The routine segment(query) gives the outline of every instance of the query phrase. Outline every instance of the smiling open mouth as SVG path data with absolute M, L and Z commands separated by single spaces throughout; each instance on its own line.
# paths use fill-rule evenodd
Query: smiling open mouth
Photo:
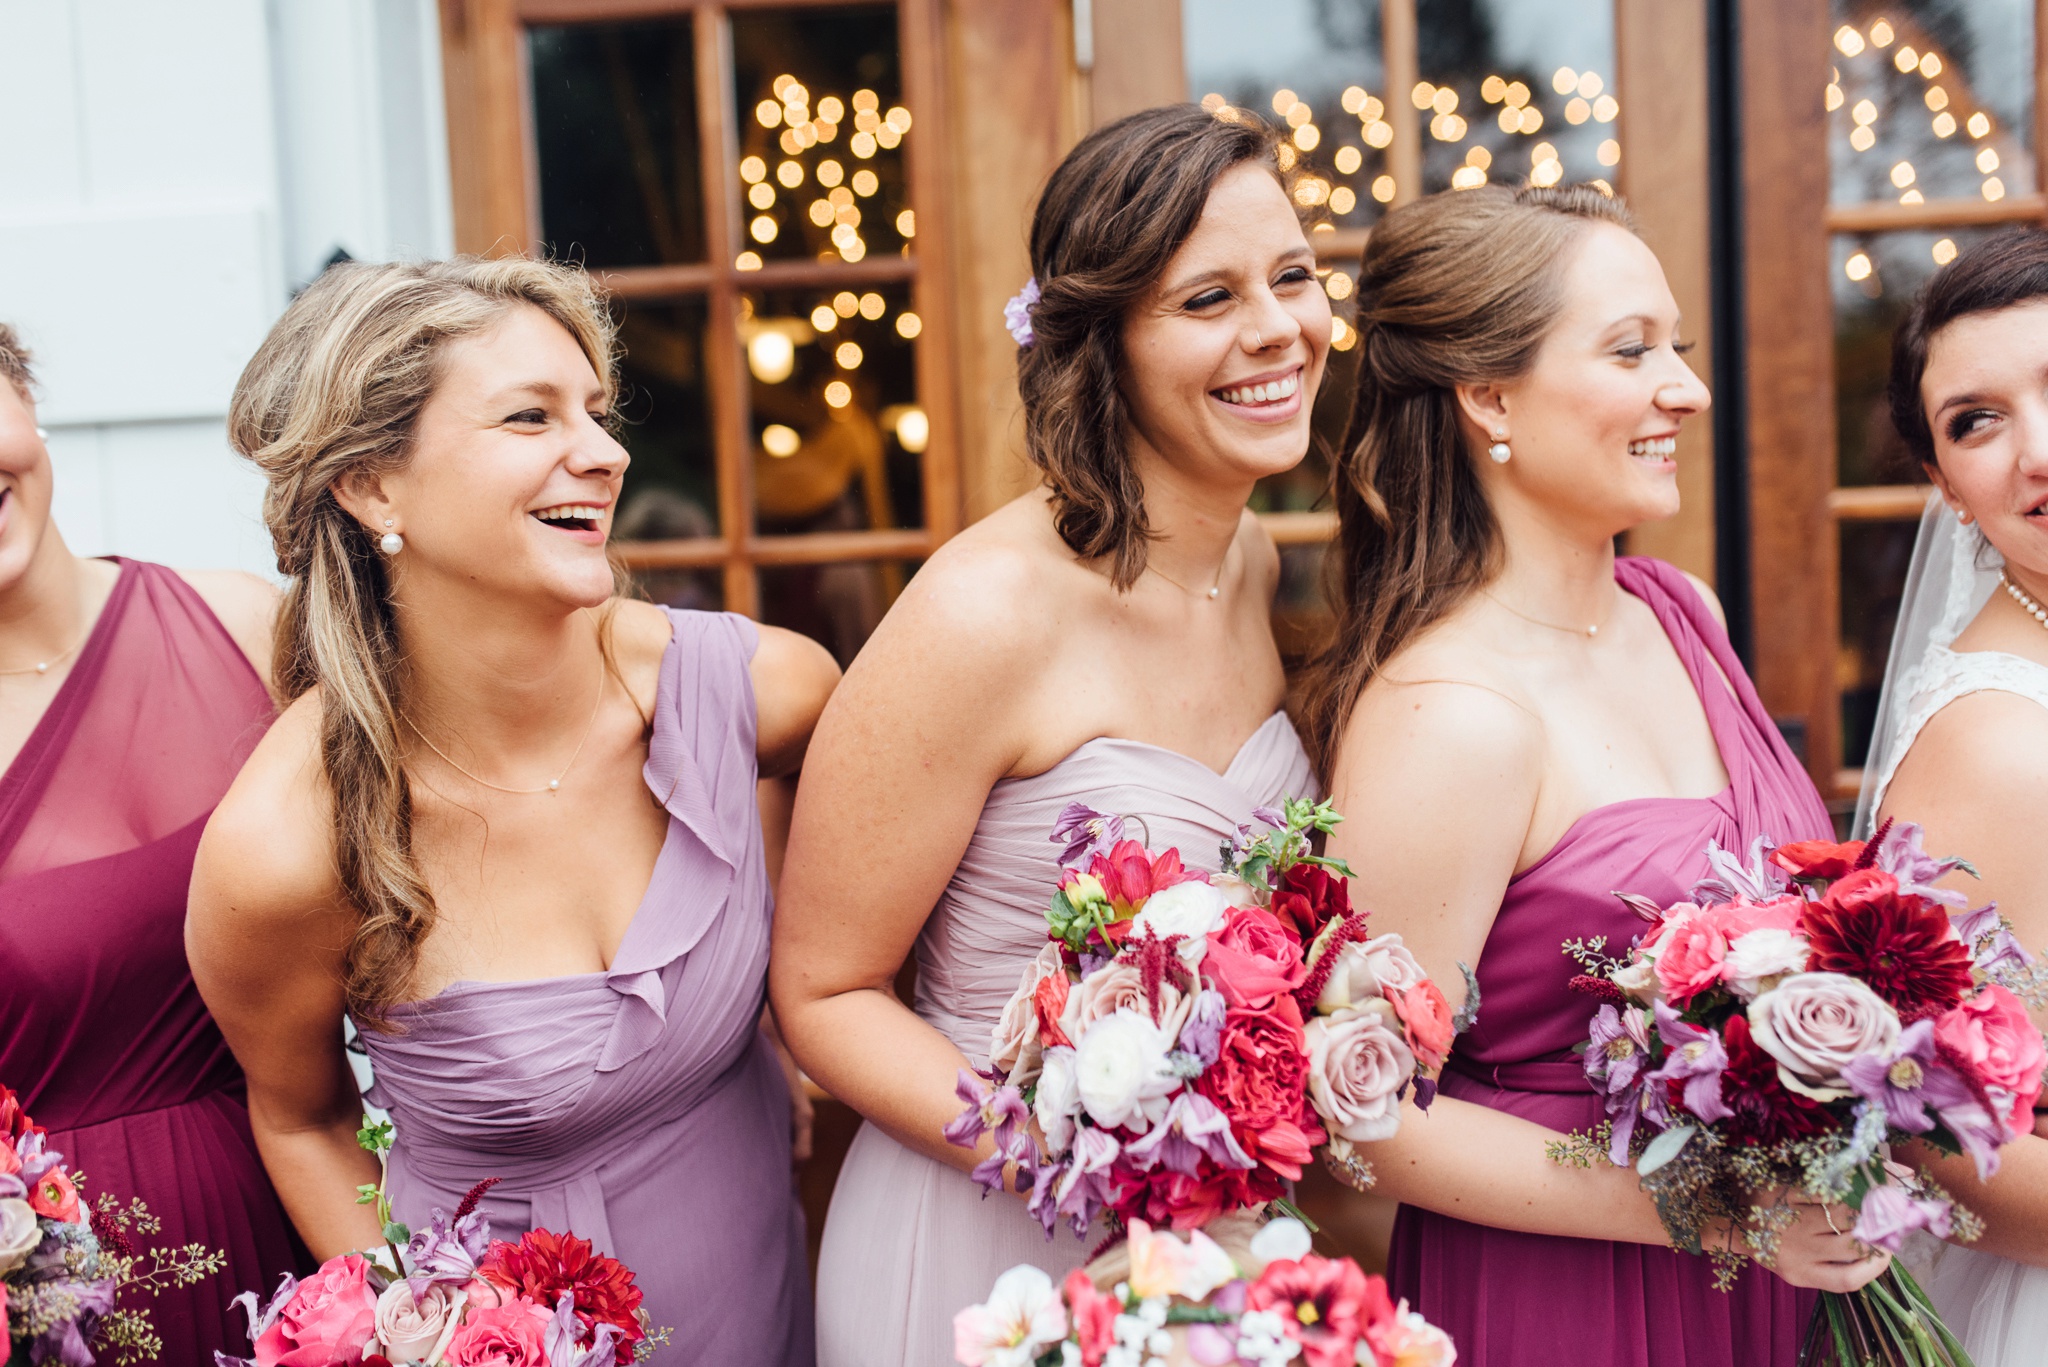
M 1632 456 L 1654 459 L 1666 459 L 1674 456 L 1676 449 L 1676 436 L 1649 439 L 1639 439 L 1629 443 L 1628 452 Z
M 532 512 L 530 516 L 547 525 L 567 530 L 584 531 L 596 530 L 600 527 L 604 513 L 601 507 L 590 505 L 563 505 Z
M 1221 401 L 1232 405 L 1254 408 L 1284 403 L 1294 397 L 1299 389 L 1300 377 L 1299 370 L 1277 379 L 1256 384 L 1234 386 L 1210 391 Z

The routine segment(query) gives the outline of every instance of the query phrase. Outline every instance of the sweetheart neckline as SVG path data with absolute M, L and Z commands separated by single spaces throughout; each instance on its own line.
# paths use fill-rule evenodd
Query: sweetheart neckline
M 1287 722 L 1285 707 L 1275 710 L 1238 745 L 1224 769 L 1219 770 L 1185 752 L 1148 742 L 1120 736 L 1098 735 L 1082 742 L 1046 769 L 1036 774 L 1019 776 L 1005 776 L 997 781 L 997 787 L 1033 783 L 1056 773 L 1092 746 L 1107 744 L 1134 747 L 1174 758 L 1199 769 L 1220 781 L 1227 781 L 1257 740 L 1277 721 Z

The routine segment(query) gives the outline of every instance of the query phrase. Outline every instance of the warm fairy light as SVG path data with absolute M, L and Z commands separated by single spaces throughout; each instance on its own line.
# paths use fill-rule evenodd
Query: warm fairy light
M 1931 51 L 1922 56 L 1918 69 L 1923 78 L 1932 79 L 1940 75 L 1943 69 L 1943 64 L 1939 56 Z
M 865 257 L 867 249 L 864 241 L 855 236 L 851 241 L 839 246 L 840 255 L 844 261 L 851 263 L 857 263 Z
M 1442 142 L 1459 142 L 1466 136 L 1468 125 L 1461 116 L 1454 114 L 1438 114 L 1430 121 L 1430 130 L 1433 137 Z
M 1374 179 L 1371 188 L 1371 193 L 1376 202 L 1383 203 L 1390 203 L 1396 194 L 1396 183 L 1391 175 L 1382 175 Z
M 1844 265 L 1845 276 L 1853 282 L 1861 282 L 1871 275 L 1873 268 L 1872 260 L 1865 252 L 1859 251 L 1849 256 Z
M 801 438 L 794 429 L 782 424 L 769 424 L 761 432 L 761 445 L 769 456 L 780 459 L 785 459 L 796 454 L 801 445 Z
M 1220 93 L 1211 92 L 1203 96 L 1200 102 L 1201 107 L 1213 114 L 1228 102 Z
M 854 196 L 850 189 L 842 185 L 831 188 L 824 198 L 841 214 L 840 221 L 847 221 L 842 212 L 854 206 Z
M 811 125 L 812 132 L 820 142 L 830 142 L 835 138 L 838 127 L 836 122 L 817 119 Z
M 1973 138 L 1984 138 L 1991 130 L 1991 119 L 1981 110 L 1970 115 L 1965 127 Z
M 1938 138 L 1947 138 L 1954 134 L 1957 128 L 1957 123 L 1953 113 L 1943 112 L 1936 115 L 1932 122 L 1932 130 Z
M 1975 159 L 1976 168 L 1980 173 L 1988 174 L 1997 170 L 2000 164 L 2000 160 L 1997 152 L 1994 148 L 1987 146 L 1980 149 Z
M 782 123 L 782 107 L 774 100 L 762 100 L 756 107 L 755 112 L 757 120 L 762 127 L 773 129 Z
M 1852 132 L 1849 139 L 1850 145 L 1858 152 L 1867 151 L 1875 145 L 1875 135 L 1872 129 L 1866 125 L 1862 125 L 1855 128 Z
M 831 301 L 833 310 L 842 318 L 853 318 L 859 310 L 859 297 L 850 291 L 839 291 Z
M 1489 103 L 1501 103 L 1507 88 L 1506 82 L 1499 75 L 1488 75 L 1482 83 L 1480 92 L 1483 100 Z
M 1349 214 L 1355 208 L 1357 200 L 1355 192 L 1350 187 L 1338 186 L 1330 192 L 1329 205 L 1332 212 L 1341 215 Z
M 1362 165 L 1363 155 L 1359 148 L 1348 145 L 1338 149 L 1334 157 L 1334 167 L 1340 174 L 1349 175 L 1356 173 Z
M 864 353 L 858 344 L 851 341 L 846 341 L 839 344 L 834 353 L 836 363 L 843 369 L 851 370 L 859 368 L 864 358 Z
M 1853 57 L 1858 55 L 1865 49 L 1865 42 L 1860 32 L 1853 27 L 1845 25 L 1835 31 L 1834 41 L 1837 48 L 1844 56 Z
M 798 139 L 794 130 L 785 129 L 778 138 L 778 146 L 786 155 L 795 156 L 804 150 L 804 144 Z
M 1837 110 L 1842 106 L 1845 97 L 1842 88 L 1837 84 L 1831 82 L 1826 86 L 1824 101 L 1824 108 L 1830 112 Z
M 1320 132 L 1314 124 L 1305 124 L 1294 129 L 1292 139 L 1296 147 L 1305 152 L 1313 151 L 1320 143 Z
M 895 226 L 898 233 L 901 237 L 907 240 L 913 239 L 916 234 L 915 211 L 906 208 L 898 213 L 895 220 Z
M 785 160 L 777 165 L 775 179 L 784 187 L 793 189 L 800 185 L 804 178 L 804 168 L 800 162 L 793 160 Z
M 1331 346 L 1338 351 L 1349 351 L 1356 343 L 1356 331 L 1342 317 L 1333 317 L 1332 323 Z
M 1489 168 L 1492 162 L 1492 155 L 1489 149 L 1482 145 L 1476 145 L 1468 150 L 1465 160 L 1467 165 L 1478 167 L 1483 170 Z
M 1985 179 L 1981 187 L 1983 198 L 1987 201 L 1995 202 L 2002 199 L 2005 193 L 2005 188 L 2001 179 L 1995 175 Z
M 790 87 L 796 84 L 795 78 L 789 74 L 785 73 L 777 75 L 771 84 L 771 88 L 777 100 L 780 101 Z
M 873 90 L 863 88 L 856 91 L 851 98 L 851 105 L 855 111 L 874 112 L 880 109 L 879 98 Z
M 1307 176 L 1296 182 L 1293 191 L 1293 198 L 1298 205 L 1305 208 L 1314 207 L 1327 201 L 1329 187 L 1327 182 L 1318 177 Z
M 1937 265 L 1945 265 L 1954 259 L 1958 251 L 1956 243 L 1952 239 L 1944 237 L 1936 241 L 1931 248 L 1932 257 Z
M 852 390 L 848 384 L 840 380 L 833 380 L 825 386 L 823 396 L 827 404 L 834 409 L 844 408 L 852 402 Z
M 1602 95 L 1595 100 L 1592 109 L 1594 120 L 1601 123 L 1612 123 L 1618 115 L 1618 102 L 1612 95 Z
M 1557 94 L 1569 94 L 1576 88 L 1579 77 L 1574 69 L 1567 67 L 1561 67 L 1553 74 L 1552 87 Z
M 1270 103 L 1272 111 L 1276 116 L 1284 117 L 1289 109 L 1300 99 L 1292 89 L 1282 88 L 1273 95 Z
M 1875 122 L 1877 115 L 1877 109 L 1873 101 L 1866 98 L 1857 102 L 1852 108 L 1851 112 L 1854 123 L 1860 126 L 1870 125 Z
M 1226 104 L 1213 111 L 1215 117 L 1218 121 L 1235 124 L 1241 123 L 1243 119 L 1242 111 L 1233 106 Z
M 1569 124 L 1576 125 L 1585 123 L 1591 115 L 1591 107 L 1585 99 L 1575 96 L 1565 105 L 1564 116 Z
M 1532 135 L 1542 128 L 1544 121 L 1542 111 L 1532 105 L 1519 109 L 1519 123 L 1517 131 L 1524 135 Z
M 743 181 L 750 184 L 755 184 L 764 180 L 767 174 L 765 161 L 759 156 L 749 155 L 740 161 L 739 172 Z
M 870 197 L 876 194 L 879 188 L 879 179 L 871 169 L 862 168 L 856 171 L 849 182 L 855 194 L 864 197 Z
M 759 271 L 762 267 L 762 259 L 758 253 L 748 250 L 737 255 L 734 262 L 735 268 L 740 271 Z
M 1561 162 L 1552 160 L 1539 163 L 1533 167 L 1530 177 L 1531 183 L 1540 187 L 1555 186 L 1563 177 L 1563 168 Z
M 881 149 L 893 149 L 900 143 L 902 136 L 901 132 L 885 122 L 875 130 L 873 136 L 876 143 Z
M 778 235 L 779 227 L 774 218 L 767 215 L 760 215 L 753 219 L 749 226 L 749 232 L 754 241 L 765 245 L 774 241 Z
M 1604 82 L 1597 73 L 1589 71 L 1582 74 L 1575 88 L 1579 95 L 1589 100 L 1598 96 L 1604 90 Z
M 1298 154 L 1291 142 L 1280 142 L 1275 149 L 1276 163 L 1283 172 L 1291 171 L 1295 166 L 1298 160 Z
M 871 321 L 879 319 L 885 311 L 886 303 L 882 296 L 875 292 L 867 292 L 861 296 L 858 305 L 858 311 L 861 317 Z
M 1362 124 L 1381 120 L 1386 112 L 1386 107 L 1381 100 L 1368 94 L 1361 110 L 1357 111 Z
M 1437 114 L 1446 115 L 1454 114 L 1459 106 L 1459 97 L 1457 92 L 1449 87 L 1439 87 L 1430 101 L 1430 106 Z
M 885 124 L 900 135 L 909 133 L 913 125 L 911 112 L 901 105 L 890 108 L 884 118 Z
M 1519 80 L 1508 84 L 1503 97 L 1503 103 L 1512 108 L 1520 108 L 1528 105 L 1532 93 L 1527 85 Z
M 1393 135 L 1391 124 L 1376 120 L 1364 126 L 1362 134 L 1368 145 L 1381 150 L 1390 145 Z
M 1437 89 L 1433 83 L 1425 80 L 1417 83 L 1410 92 L 1411 103 L 1418 110 L 1431 109 Z
M 771 207 L 775 200 L 775 192 L 772 186 L 765 183 L 758 183 L 749 187 L 747 196 L 749 204 L 755 209 L 765 210 Z
M 1621 151 L 1618 141 L 1614 139 L 1608 139 L 1601 142 L 1596 152 L 1596 159 L 1600 165 L 1610 167 L 1617 165 L 1620 159 Z
M 1559 160 L 1559 156 L 1553 144 L 1546 141 L 1535 144 L 1530 151 L 1532 165 Z
M 857 157 L 865 159 L 874 156 L 877 146 L 876 140 L 872 133 L 863 131 L 855 134 L 849 141 L 849 150 Z
M 852 225 L 841 223 L 832 227 L 829 236 L 835 247 L 839 249 L 842 255 L 858 241 L 857 229 Z
M 1477 188 L 1486 184 L 1488 179 L 1486 170 L 1475 166 L 1465 165 L 1456 169 L 1450 179 L 1451 187 L 1456 190 L 1464 190 Z
M 842 164 L 833 159 L 825 159 L 819 163 L 815 171 L 816 179 L 820 185 L 831 187 L 839 186 L 846 176 Z
M 1892 27 L 1884 18 L 1879 18 L 1870 26 L 1869 35 L 1872 45 L 1880 48 L 1888 46 L 1896 36 Z
M 1604 196 L 1611 199 L 1615 197 L 1615 191 L 1612 185 L 1603 178 L 1595 178 L 1587 183 L 1597 190 Z
M 1289 127 L 1297 129 L 1309 123 L 1313 117 L 1312 108 L 1305 102 L 1297 100 L 1284 112 L 1283 118 Z
M 1369 93 L 1359 86 L 1353 85 L 1346 88 L 1340 98 L 1340 107 L 1348 114 L 1357 115 L 1363 110 Z
M 785 331 L 764 329 L 755 333 L 747 344 L 748 366 L 755 378 L 766 384 L 777 384 L 787 380 L 793 371 L 795 354 L 794 342 Z
M 829 227 L 834 222 L 834 208 L 828 201 L 822 199 L 812 200 L 807 213 L 814 225 L 821 227 Z
M 1938 85 L 1929 87 L 1924 96 L 1924 101 L 1928 110 L 1938 112 L 1945 109 L 1949 103 L 1949 96 L 1944 88 Z
M 928 416 L 921 408 L 907 405 L 897 417 L 894 430 L 899 445 L 909 454 L 921 454 L 929 443 L 930 429 Z
M 1918 188 L 1907 190 L 1900 195 L 1899 203 L 1908 205 L 1925 203 L 1924 196 Z
M 1893 61 L 1896 68 L 1901 74 L 1913 72 L 1918 69 L 1920 54 L 1915 48 L 1908 44 L 1901 46 L 1894 56 Z
M 922 320 L 915 312 L 906 311 L 898 315 L 895 321 L 895 329 L 899 336 L 907 340 L 916 338 L 922 332 Z
M 1916 179 L 1916 171 L 1909 161 L 1902 160 L 1894 165 L 1890 173 L 1890 179 L 1896 187 L 1903 189 L 1914 184 Z
M 839 316 L 829 304 L 820 304 L 811 311 L 810 320 L 814 329 L 820 332 L 827 332 L 836 328 Z
M 820 100 L 818 107 L 818 118 L 830 123 L 837 123 L 842 121 L 845 111 L 845 105 L 835 96 L 827 96 Z

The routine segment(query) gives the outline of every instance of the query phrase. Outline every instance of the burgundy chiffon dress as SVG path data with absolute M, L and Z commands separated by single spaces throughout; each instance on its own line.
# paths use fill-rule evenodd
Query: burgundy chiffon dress
M 1596 1003 L 1566 986 L 1578 969 L 1559 947 L 1565 939 L 1604 935 L 1615 949 L 1637 938 L 1643 926 L 1612 894 L 1628 890 L 1670 905 L 1708 872 L 1704 854 L 1709 839 L 1742 855 L 1759 834 L 1775 842 L 1833 837 L 1830 819 L 1815 789 L 1771 722 L 1721 627 L 1682 573 L 1658 561 L 1629 558 L 1616 562 L 1616 582 L 1652 608 L 1693 680 L 1731 781 L 1711 799 L 1642 798 L 1599 807 L 1581 816 L 1549 854 L 1511 881 L 1476 968 L 1483 1003 L 1475 1026 L 1460 1038 L 1443 1077 L 1443 1093 L 1514 1114 L 1559 1132 L 1590 1130 L 1605 1116 L 1571 1047 L 1586 1038 Z M 1461 1367 L 1766 1367 L 1793 1367 L 1814 1297 L 1753 1266 L 1729 1293 L 1715 1291 L 1708 1259 L 1665 1248 L 1503 1231 L 1403 1205 L 1396 1222 L 1390 1258 L 1392 1288 L 1455 1339 Z
M 243 1323 L 227 1304 L 241 1289 L 267 1288 L 304 1259 L 251 1141 L 242 1075 L 195 989 L 184 950 L 183 927 L 194 854 L 206 819 L 265 729 L 273 709 L 258 675 L 201 598 L 173 570 L 121 560 L 116 586 L 54 699 L 0 784 L 0 1075 L 94 1192 L 144 1200 L 164 1228 L 141 1245 L 172 1248 L 195 1242 L 226 1254 L 227 1271 L 197 1284 L 123 1302 L 151 1312 L 167 1367 L 212 1362 L 215 1349 L 247 1348 Z

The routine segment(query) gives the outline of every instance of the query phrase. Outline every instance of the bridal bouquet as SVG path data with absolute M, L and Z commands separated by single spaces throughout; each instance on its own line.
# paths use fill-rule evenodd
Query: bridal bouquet
M 1385 1283 L 1350 1260 L 1313 1255 L 1305 1226 L 1285 1217 L 1261 1228 L 1240 1260 L 1198 1230 L 1182 1239 L 1134 1218 L 1129 1227 L 1128 1274 L 1104 1292 L 1086 1271 L 1076 1270 L 1058 1288 L 1040 1268 L 1022 1264 L 999 1276 L 988 1302 L 961 1310 L 954 1319 L 956 1361 L 969 1367 L 1167 1367 L 1168 1362 L 1253 1367 L 1452 1367 L 1457 1355 L 1449 1336 L 1388 1295 Z
M 1054 831 L 1066 867 L 1047 913 L 1049 938 L 993 1029 L 989 1076 L 961 1071 L 957 1090 L 965 1109 L 944 1133 L 966 1148 L 993 1131 L 994 1151 L 973 1173 L 990 1190 L 1002 1189 L 1006 1164 L 1018 1164 L 1017 1187 L 1050 1236 L 1062 1218 L 1080 1235 L 1099 1214 L 1188 1230 L 1237 1209 L 1281 1202 L 1320 1144 L 1333 1167 L 1361 1186 L 1372 1179 L 1352 1145 L 1389 1137 L 1400 1127 L 1400 1100 L 1412 1084 L 1425 1107 L 1458 1025 L 1439 991 L 1395 934 L 1371 937 L 1347 898 L 1348 867 L 1312 853 L 1311 832 L 1327 833 L 1342 819 L 1325 803 L 1292 801 L 1256 814 L 1271 830 L 1255 838 L 1248 826 L 1223 848 L 1223 872 L 1212 876 L 1186 866 L 1175 848 L 1155 854 L 1125 835 L 1125 819 L 1070 805 Z M 1028 1130 L 1035 1117 L 1043 1145 Z
M 493 1239 L 478 1203 L 497 1179 L 485 1179 L 465 1194 L 452 1218 L 436 1208 L 428 1229 L 415 1233 L 393 1220 L 382 1182 L 358 1189 L 362 1204 L 377 1203 L 392 1266 L 381 1266 L 376 1255 L 350 1253 L 329 1259 L 304 1281 L 287 1274 L 267 1303 L 247 1291 L 235 1301 L 249 1317 L 252 1358 L 216 1354 L 216 1367 L 612 1367 L 644 1360 L 668 1338 L 666 1329 L 650 1333 L 632 1272 L 612 1258 L 594 1254 L 588 1241 L 543 1230 L 527 1231 L 515 1245 Z M 383 1163 L 390 1149 L 391 1126 L 366 1120 L 358 1140 Z
M 224 1258 L 196 1243 L 171 1252 L 137 1253 L 133 1235 L 158 1233 L 161 1224 L 139 1199 L 122 1206 L 110 1192 L 88 1201 L 83 1174 L 68 1169 L 61 1154 L 47 1147 L 47 1132 L 32 1122 L 9 1087 L 0 1084 L 0 1317 L 6 1324 L 7 1363 L 93 1367 L 96 1352 L 111 1349 L 119 1364 L 157 1358 L 162 1348 L 145 1311 L 117 1307 L 120 1291 L 191 1285 L 222 1270 Z
M 2041 998 L 2042 975 L 1993 906 L 1971 911 L 1964 896 L 1933 885 L 1963 862 L 1926 856 L 1917 826 L 1887 823 L 1869 842 L 1802 842 L 1768 851 L 1758 841 L 1748 866 L 1710 846 L 1714 874 L 1693 890 L 1696 900 L 1666 908 L 1625 896 L 1650 927 L 1621 959 L 1604 959 L 1602 942 L 1566 946 L 1589 971 L 1572 985 L 1602 1000 L 1584 1050 L 1586 1075 L 1606 1102 L 1610 1161 L 1635 1166 L 1677 1245 L 1698 1253 L 1707 1230 L 1723 1223 L 1740 1230 L 1748 1251 L 1714 1250 L 1725 1287 L 1752 1253 L 1767 1260 L 1794 1213 L 1785 1204 L 1753 1211 L 1750 1194 L 1783 1187 L 1856 1211 L 1855 1238 L 1895 1253 L 1911 1229 L 1971 1239 L 1981 1226 L 1928 1177 L 1887 1160 L 1887 1145 L 1916 1139 L 1972 1158 L 1982 1178 L 1997 1170 L 2000 1148 L 2031 1128 L 2048 1053 L 2021 997 Z M 1906 1271 L 1897 1265 L 1854 1296 L 1824 1295 L 1809 1336 L 1808 1355 L 1829 1347 L 1842 1363 L 1964 1364 L 1960 1348 Z M 1559 1160 L 1586 1163 L 1601 1137 L 1579 1136 L 1552 1149 Z

